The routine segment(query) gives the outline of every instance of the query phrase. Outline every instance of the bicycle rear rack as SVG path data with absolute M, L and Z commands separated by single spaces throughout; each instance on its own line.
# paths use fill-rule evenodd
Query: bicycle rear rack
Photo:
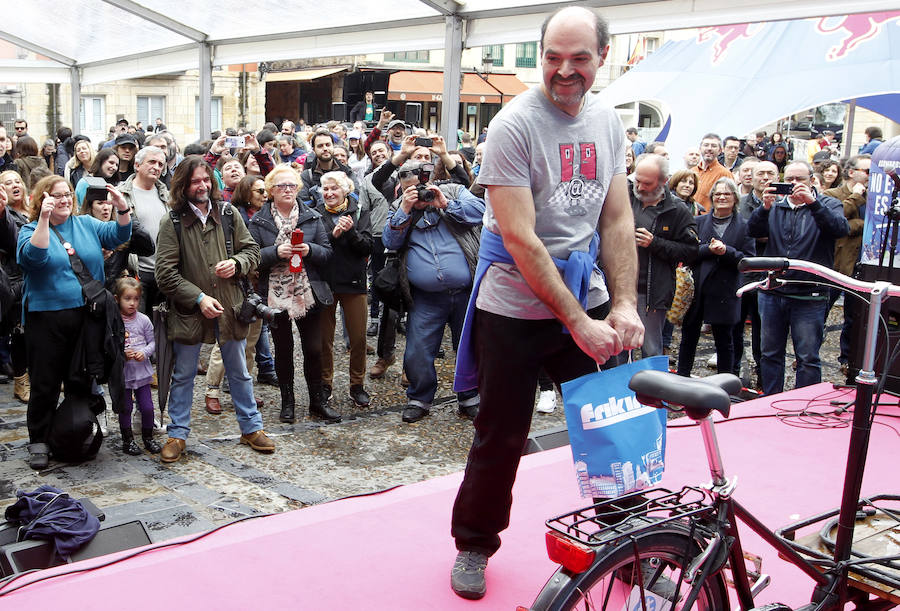
M 606 500 L 547 520 L 545 525 L 551 530 L 589 546 L 605 545 L 626 537 L 636 535 L 670 522 L 683 522 L 692 517 L 714 518 L 714 508 L 708 491 L 702 488 L 687 486 L 676 492 L 663 488 L 653 488 Z

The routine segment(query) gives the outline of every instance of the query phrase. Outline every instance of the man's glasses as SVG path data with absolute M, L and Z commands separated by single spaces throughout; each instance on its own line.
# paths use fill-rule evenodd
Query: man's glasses
M 284 192 L 290 192 L 295 191 L 299 188 L 297 184 L 282 183 L 283 184 L 278 184 L 274 185 L 274 189 Z

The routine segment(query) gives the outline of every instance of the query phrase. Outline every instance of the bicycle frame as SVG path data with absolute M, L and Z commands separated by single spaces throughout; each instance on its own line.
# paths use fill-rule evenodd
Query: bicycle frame
M 867 592 L 849 586 L 851 547 L 870 435 L 870 421 L 876 378 L 874 370 L 877 332 L 882 303 L 887 297 L 900 296 L 900 287 L 884 282 L 869 283 L 855 280 L 823 266 L 805 261 L 779 258 L 746 258 L 738 265 L 741 272 L 769 272 L 766 280 L 749 284 L 739 290 L 738 295 L 754 288 L 771 289 L 774 283 L 796 282 L 777 279 L 775 273 L 789 269 L 808 273 L 825 278 L 840 286 L 871 295 L 862 365 L 856 378 L 857 390 L 840 508 L 838 514 L 838 529 L 831 558 L 821 553 L 809 551 L 781 534 L 768 528 L 731 496 L 736 482 L 727 480 L 711 414 L 698 420 L 712 479 L 712 486 L 682 488 L 681 494 L 658 488 L 635 492 L 547 520 L 549 529 L 589 549 L 620 545 L 627 538 L 675 521 L 689 524 L 692 539 L 698 524 L 706 535 L 695 540 L 703 547 L 681 574 L 687 584 L 698 580 L 684 604 L 692 603 L 703 582 L 725 566 L 726 558 L 731 569 L 734 587 L 742 611 L 754 608 L 753 598 L 769 581 L 763 574 L 751 585 L 737 522 L 742 522 L 787 560 L 811 578 L 815 585 L 810 603 L 801 608 L 805 611 L 838 611 L 849 601 L 868 611 L 885 611 L 896 604 L 883 598 L 869 601 Z M 562 563 L 558 578 L 542 592 L 557 591 L 582 571 Z M 628 516 L 620 522 L 612 524 L 607 519 L 611 514 Z M 704 498 L 699 501 L 686 499 L 686 492 L 698 493 Z M 634 511 L 628 512 L 634 501 L 640 501 Z M 604 519 L 590 517 L 602 513 Z
M 848 585 L 849 568 L 845 561 L 850 560 L 852 540 L 868 448 L 873 395 L 877 379 L 874 371 L 877 330 L 883 301 L 892 296 L 900 296 L 900 287 L 881 281 L 872 283 L 855 280 L 821 265 L 802 260 L 758 257 L 744 259 L 739 266 L 740 271 L 770 272 L 766 281 L 754 283 L 741 288 L 738 295 L 753 288 L 771 289 L 773 272 L 791 270 L 806 272 L 852 290 L 870 294 L 862 365 L 856 378 L 857 388 L 838 524 L 838 532 L 834 549 L 833 560 L 837 567 L 837 601 L 845 601 L 849 598 Z M 820 578 L 823 574 L 811 563 L 778 539 L 742 507 L 732 501 L 733 512 L 753 530 L 823 586 L 829 582 Z

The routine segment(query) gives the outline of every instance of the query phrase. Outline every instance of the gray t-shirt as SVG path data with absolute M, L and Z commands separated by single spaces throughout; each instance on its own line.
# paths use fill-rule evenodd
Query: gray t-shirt
M 143 190 L 132 184 L 132 198 L 134 203 L 135 215 L 142 228 L 149 233 L 155 247 L 161 219 L 167 214 L 167 205 L 160 200 L 158 191 L 155 186 L 148 190 Z M 138 257 L 139 272 L 154 274 L 155 269 L 155 253 L 154 255 Z
M 587 251 L 596 228 L 613 175 L 625 173 L 625 144 L 624 129 L 615 111 L 601 104 L 595 95 L 589 93 L 578 116 L 572 117 L 558 109 L 537 86 L 519 95 L 496 115 L 490 124 L 489 135 L 478 179 L 481 185 L 527 187 L 531 189 L 535 211 L 535 232 L 552 256 L 567 260 L 571 251 Z M 536 297 L 516 267 L 509 264 L 493 264 L 485 274 L 476 303 L 480 309 L 501 315 L 523 319 L 545 319 L 554 317 L 550 310 Z M 588 308 L 607 302 L 609 298 L 602 275 L 593 273 Z M 484 227 L 495 233 L 500 233 L 491 205 L 490 192 L 487 188 Z

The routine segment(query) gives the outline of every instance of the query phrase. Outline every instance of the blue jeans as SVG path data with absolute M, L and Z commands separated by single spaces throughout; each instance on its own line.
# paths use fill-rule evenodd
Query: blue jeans
M 202 344 L 188 345 L 174 342 L 175 365 L 170 388 L 168 411 L 171 421 L 167 428 L 169 437 L 183 439 L 187 439 L 190 431 L 190 420 L 193 395 L 194 379 L 197 373 L 197 365 Z M 226 376 L 230 384 L 232 402 L 234 406 L 241 434 L 250 434 L 263 428 L 262 418 L 254 399 L 252 382 L 246 367 L 245 352 L 245 340 L 232 340 L 219 344 Z
M 268 323 L 263 323 L 262 329 L 255 348 L 255 360 L 257 364 L 258 374 L 274 373 L 275 369 L 274 358 L 270 348 Z
M 821 382 L 821 367 L 819 352 L 824 336 L 824 319 L 828 304 L 827 300 L 812 300 L 792 298 L 762 292 L 758 296 L 758 304 L 761 321 L 761 372 L 764 395 L 772 395 L 783 391 L 787 335 L 790 331 L 797 363 L 795 388 L 799 388 Z
M 406 347 L 404 355 L 404 369 L 410 382 L 407 392 L 408 403 L 428 410 L 431 407 L 437 387 L 437 376 L 434 363 L 443 336 L 445 324 L 450 326 L 454 351 L 458 347 L 459 339 L 463 324 L 470 292 L 468 288 L 455 291 L 429 292 L 410 287 L 413 303 L 409 311 Z M 457 394 L 461 405 L 470 405 L 477 391 L 468 391 Z

